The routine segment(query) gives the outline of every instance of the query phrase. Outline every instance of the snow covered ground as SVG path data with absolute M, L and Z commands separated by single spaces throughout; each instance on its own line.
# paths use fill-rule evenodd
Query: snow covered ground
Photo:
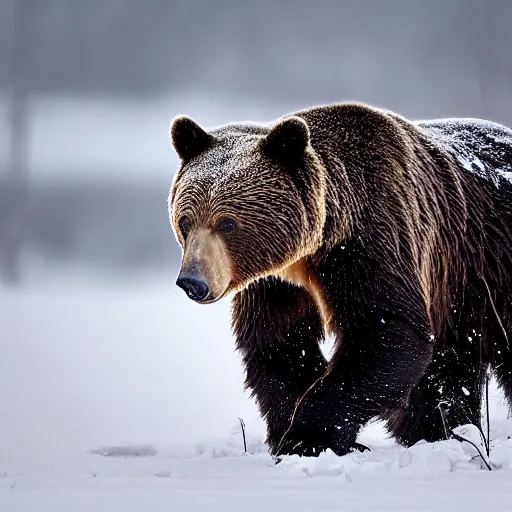
M 388 439 L 379 424 L 369 425 L 361 435 L 361 441 L 373 450 L 340 458 L 328 453 L 317 459 L 286 458 L 276 467 L 262 443 L 264 427 L 251 400 L 242 391 L 242 368 L 233 347 L 229 324 L 229 304 L 225 302 L 205 307 L 191 303 L 174 285 L 173 275 L 116 285 L 93 282 L 90 277 L 72 281 L 48 279 L 21 291 L 0 289 L 0 512 L 23 511 L 124 511 L 306 511 L 351 510 L 376 511 L 512 510 L 512 426 L 498 392 L 493 388 L 491 413 L 494 472 L 483 470 L 473 448 L 453 440 L 434 444 L 421 444 L 407 450 Z M 249 454 L 244 454 L 238 417 L 243 417 L 247 426 Z M 464 435 L 477 439 L 475 432 L 467 431 Z

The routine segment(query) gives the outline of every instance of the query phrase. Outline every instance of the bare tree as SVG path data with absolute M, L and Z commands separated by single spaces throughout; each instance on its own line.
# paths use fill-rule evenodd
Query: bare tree
M 28 104 L 30 85 L 27 72 L 28 56 L 30 49 L 29 39 L 31 31 L 29 26 L 33 7 L 33 0 L 13 0 L 13 15 L 11 45 L 10 51 L 9 116 L 10 135 L 9 154 L 6 183 L 2 195 L 3 209 L 0 228 L 0 275 L 8 283 L 15 284 L 21 280 L 21 256 L 23 248 L 26 209 L 28 196 L 28 160 L 29 152 L 28 129 Z

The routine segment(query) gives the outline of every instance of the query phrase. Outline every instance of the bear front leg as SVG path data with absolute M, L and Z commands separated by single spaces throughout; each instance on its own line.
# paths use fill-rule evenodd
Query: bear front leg
M 259 280 L 235 296 L 233 302 L 233 324 L 237 348 L 241 353 L 246 372 L 245 387 L 250 389 L 267 424 L 267 439 L 271 452 L 274 452 L 284 433 L 288 428 L 297 400 L 326 370 L 326 361 L 318 345 L 323 336 L 321 321 L 308 293 L 302 289 L 273 278 Z
M 429 333 L 428 324 L 420 297 L 411 297 L 410 289 L 393 286 L 393 294 L 385 292 L 358 304 L 357 297 L 352 297 L 352 307 L 346 309 L 345 325 L 326 375 L 319 380 L 303 398 L 297 408 L 290 427 L 274 453 L 278 455 L 286 454 L 315 455 L 328 448 L 340 456 L 360 447 L 356 443 L 357 435 L 362 426 L 375 416 L 386 417 L 406 404 L 412 389 L 419 381 L 432 357 L 433 341 Z M 401 292 L 408 292 L 407 300 L 400 301 Z

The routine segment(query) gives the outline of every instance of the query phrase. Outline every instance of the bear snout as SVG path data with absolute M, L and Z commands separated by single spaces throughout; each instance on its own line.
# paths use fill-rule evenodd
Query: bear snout
M 209 293 L 209 288 L 207 284 L 201 279 L 197 277 L 189 275 L 180 275 L 178 278 L 176 283 L 178 287 L 182 288 L 186 293 L 189 298 L 197 302 L 201 302 L 206 299 Z

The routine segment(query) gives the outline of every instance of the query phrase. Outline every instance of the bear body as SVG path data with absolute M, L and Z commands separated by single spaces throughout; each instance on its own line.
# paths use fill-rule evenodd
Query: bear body
M 207 132 L 187 117 L 175 119 L 171 137 L 182 162 L 170 194 L 170 219 L 184 252 L 178 284 L 197 302 L 210 303 L 233 292 L 233 328 L 246 371 L 246 385 L 252 392 L 267 423 L 267 441 L 273 454 L 317 455 L 328 447 L 340 455 L 358 447 L 355 439 L 361 427 L 374 416 L 386 420 L 391 433 L 403 444 L 444 439 L 446 435 L 438 404 L 447 403 L 446 427 L 479 422 L 483 387 L 489 367 L 494 371 L 510 403 L 512 399 L 512 131 L 495 123 L 463 119 L 411 122 L 393 113 L 360 104 L 342 104 L 308 109 L 283 118 L 271 126 L 230 124 Z M 331 361 L 326 361 L 318 345 L 328 334 L 336 339 Z

